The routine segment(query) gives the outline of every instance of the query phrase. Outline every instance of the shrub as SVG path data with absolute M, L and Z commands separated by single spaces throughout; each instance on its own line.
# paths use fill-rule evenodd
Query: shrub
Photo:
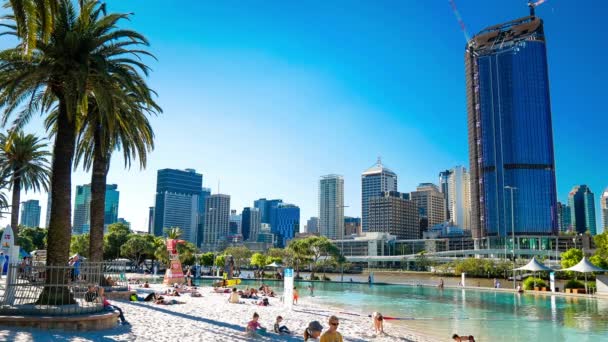
M 547 287 L 546 282 L 539 278 L 529 277 L 525 279 L 523 283 L 525 291 L 526 290 L 533 290 L 536 283 L 536 287 Z
M 328 276 L 323 276 L 323 281 L 331 281 L 331 278 L 327 277 Z
M 570 280 L 565 284 L 565 288 L 574 289 L 585 288 L 584 284 L 581 282 L 577 280 Z

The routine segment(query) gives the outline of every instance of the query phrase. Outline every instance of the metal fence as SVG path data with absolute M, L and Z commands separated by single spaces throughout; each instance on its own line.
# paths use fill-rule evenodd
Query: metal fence
M 124 262 L 103 262 L 99 263 L 84 262 L 75 266 L 20 265 L 16 264 L 9 265 L 8 274 L 0 278 L 0 315 L 73 315 L 103 311 L 103 304 L 101 298 L 101 287 L 106 292 L 128 290 L 128 284 L 125 274 L 126 266 Z

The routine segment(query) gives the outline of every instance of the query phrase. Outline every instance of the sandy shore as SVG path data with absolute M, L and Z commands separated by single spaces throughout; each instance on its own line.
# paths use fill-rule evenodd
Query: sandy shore
M 340 309 L 321 306 L 307 299 L 303 300 L 291 310 L 285 308 L 278 298 L 270 298 L 270 306 L 264 307 L 255 305 L 250 299 L 244 304 L 228 304 L 227 294 L 215 294 L 209 286 L 199 289 L 204 297 L 198 298 L 185 295 L 178 297 L 169 297 L 185 303 L 177 305 L 158 305 L 147 302 L 112 302 L 123 309 L 127 320 L 132 324 L 127 326 L 118 325 L 114 329 L 97 332 L 69 333 L 58 331 L 45 331 L 33 329 L 0 328 L 0 341 L 153 341 L 157 342 L 174 341 L 303 341 L 302 332 L 310 321 L 317 320 L 327 329 L 327 318 L 333 314 L 340 318 L 339 330 L 347 341 L 431 341 L 431 339 L 392 324 L 389 320 L 385 324 L 386 336 L 376 336 L 373 332 L 371 318 L 342 314 Z M 271 332 L 253 339 L 245 335 L 244 329 L 254 312 L 259 313 L 261 325 L 271 330 L 276 316 L 281 315 L 284 319 L 283 324 L 293 331 L 294 335 L 278 335 Z M 152 285 L 152 289 L 137 289 L 140 296 L 146 296 L 145 290 L 161 291 L 163 287 L 159 285 Z M 350 311 L 356 312 L 356 308 L 352 307 Z

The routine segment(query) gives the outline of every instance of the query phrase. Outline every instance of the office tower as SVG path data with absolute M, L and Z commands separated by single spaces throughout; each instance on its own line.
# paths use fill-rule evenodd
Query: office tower
M 567 232 L 571 231 L 571 209 L 569 205 L 564 204 L 560 202 L 557 202 L 557 208 L 558 228 L 560 232 Z
M 602 221 L 602 232 L 599 233 L 602 233 L 608 231 L 608 188 L 606 188 L 603 193 L 600 199 L 601 203 Z
M 202 181 L 203 183 L 203 176 L 192 169 L 181 170 L 171 169 L 162 169 L 157 171 L 157 182 L 155 199 L 154 236 L 165 236 L 165 230 L 173 227 L 177 227 L 181 229 L 182 233 L 181 239 L 191 242 L 198 246 L 201 241 L 201 211 L 204 207 Z
M 465 168 L 461 166 L 457 166 L 450 170 L 447 187 L 448 205 L 449 221 L 454 225 L 466 230 L 470 230 L 471 226 L 471 213 L 470 182 L 470 178 L 469 174 Z
M 262 198 L 254 201 L 254 207 L 260 211 L 261 218 L 261 222 L 264 223 L 272 224 L 273 214 L 272 210 L 278 206 L 278 205 L 284 201 L 280 199 L 267 200 L 266 198 Z
M 204 229 L 205 220 L 206 204 L 206 198 L 211 195 L 211 189 L 203 187 L 200 194 L 199 199 L 199 208 L 198 206 L 199 214 L 199 221 L 198 228 L 197 241 L 196 245 L 199 246 L 203 243 Z
M 209 245 L 217 246 L 221 242 L 226 241 L 226 238 L 229 234 L 230 210 L 230 196 L 222 194 L 212 194 L 206 198 L 205 211 L 205 220 L 203 236 L 203 243 Z
M 449 178 L 452 172 L 451 170 L 446 170 L 439 173 L 439 188 L 441 192 L 444 196 L 446 205 L 446 220 L 449 221 L 451 220 L 450 209 L 449 185 Z
M 361 218 L 349 217 L 345 217 L 344 219 L 344 223 L 345 237 L 348 237 L 354 235 L 361 236 L 362 232 Z
M 260 232 L 261 222 L 261 211 L 257 208 L 245 207 L 241 215 L 242 217 L 241 229 L 244 241 L 257 241 L 257 236 Z
M 421 237 L 421 232 L 419 222 L 419 215 L 417 206 L 415 202 L 410 200 L 408 194 L 393 191 L 389 192 L 383 192 L 374 197 L 371 197 L 369 203 L 369 232 L 381 232 L 388 233 L 397 237 L 397 239 L 417 239 Z
M 577 185 L 569 192 L 569 204 L 571 212 L 571 219 L 573 230 L 577 233 L 584 233 L 589 231 L 591 235 L 596 235 L 596 221 L 595 212 L 594 195 L 586 185 Z
M 319 184 L 319 229 L 320 235 L 325 236 L 331 239 L 342 239 L 344 235 L 344 181 L 341 175 L 331 175 L 321 176 Z
M 154 232 L 154 227 L 155 211 L 155 207 L 149 207 L 148 220 L 148 234 L 153 234 Z
M 435 225 L 445 222 L 445 218 L 446 214 L 444 197 L 435 184 L 429 183 L 422 183 L 418 186 L 416 191 L 412 192 L 410 196 L 412 201 L 415 202 L 418 208 L 421 221 L 421 229 L 431 228 Z
M 229 231 L 230 235 L 236 235 L 241 234 L 241 229 L 242 215 L 238 214 L 236 210 L 231 210 L 230 219 L 230 227 Z
M 27 227 L 35 228 L 40 226 L 41 207 L 38 200 L 29 200 L 21 203 L 21 210 L 20 225 Z
M 296 205 L 284 203 L 280 203 L 276 208 L 273 208 L 273 224 L 271 224 L 271 232 L 276 235 L 277 243 L 277 247 L 282 248 L 287 246 L 288 241 L 294 238 L 295 233 L 299 233 L 300 225 L 300 208 Z
M 74 208 L 73 227 L 73 234 L 77 235 L 87 233 L 90 231 L 90 216 L 91 188 L 90 183 L 85 185 L 78 185 L 76 188 L 76 192 Z M 116 184 L 107 184 L 106 186 L 104 216 L 104 231 L 107 231 L 107 226 L 118 221 L 119 192 Z
M 474 238 L 511 235 L 511 194 L 504 187 L 514 187 L 514 206 L 515 234 L 549 235 L 557 232 L 556 208 L 557 202 L 546 43 L 542 19 L 532 15 L 486 28 L 472 38 L 467 44 L 465 58 L 470 169 L 471 176 L 472 232 Z
M 387 168 L 382 163 L 381 158 L 378 158 L 377 163 L 373 166 L 363 172 L 361 176 L 362 188 L 362 228 L 364 232 L 368 231 L 368 203 L 370 198 L 376 196 L 380 193 L 386 191 L 397 191 L 397 176 L 394 172 Z
M 261 223 L 260 228 L 260 230 L 256 237 L 255 241 L 264 243 L 269 244 L 273 246 L 276 246 L 277 242 L 277 236 L 271 232 L 271 228 L 270 224 L 265 223 Z
M 319 218 L 317 217 L 311 217 L 307 222 L 306 229 L 306 233 L 312 233 L 310 234 L 319 233 Z

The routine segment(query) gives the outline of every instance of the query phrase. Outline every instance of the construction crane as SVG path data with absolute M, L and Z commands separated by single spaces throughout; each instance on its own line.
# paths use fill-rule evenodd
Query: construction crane
M 448 0 L 449 3 L 458 22 L 464 35 L 467 45 L 470 45 L 474 43 L 471 40 L 467 30 L 464 22 L 458 10 L 454 1 L 455 0 Z
M 531 1 L 528 2 L 528 6 L 530 9 L 530 16 L 534 17 L 535 15 L 535 8 L 547 1 L 548 0 L 540 0 L 535 2 Z

